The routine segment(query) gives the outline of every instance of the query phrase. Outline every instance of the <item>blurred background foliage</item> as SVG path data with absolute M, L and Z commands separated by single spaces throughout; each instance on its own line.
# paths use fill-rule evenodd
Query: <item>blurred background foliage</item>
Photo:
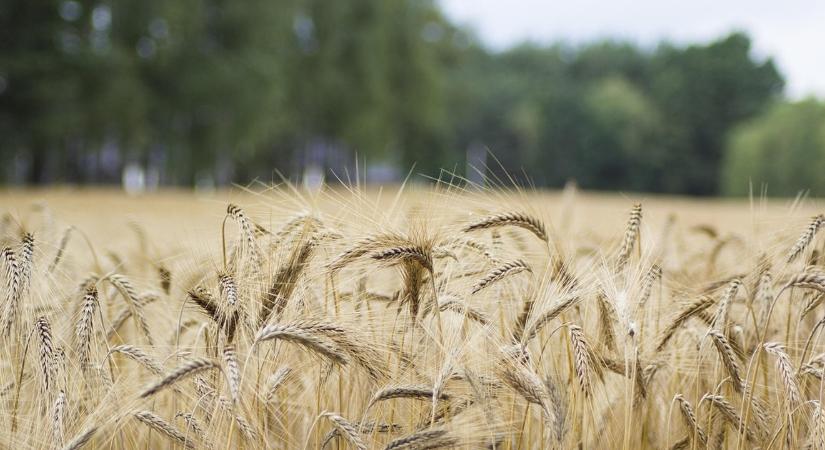
M 664 42 L 652 49 L 610 40 L 581 45 L 525 44 L 497 52 L 484 47 L 473 34 L 447 21 L 436 3 L 420 0 L 247 0 L 103 1 L 85 0 L 0 0 L 0 179 L 7 183 L 119 183 L 130 166 L 146 185 L 214 185 L 276 179 L 276 171 L 290 178 L 352 174 L 366 160 L 368 180 L 384 182 L 402 179 L 414 163 L 415 172 L 437 177 L 441 168 L 478 180 L 474 166 L 487 176 L 509 176 L 541 186 L 558 187 L 573 178 L 586 189 L 615 189 L 703 195 L 747 193 L 749 183 L 768 183 L 772 194 L 792 194 L 804 187 L 825 195 L 820 166 L 825 164 L 825 106 L 813 99 L 791 104 L 783 98 L 783 78 L 771 60 L 754 57 L 748 36 L 738 31 L 708 43 L 677 45 Z

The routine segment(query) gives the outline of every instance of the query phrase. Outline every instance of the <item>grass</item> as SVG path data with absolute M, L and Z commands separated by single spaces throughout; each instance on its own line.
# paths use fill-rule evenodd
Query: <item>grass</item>
M 0 326 L 0 447 L 25 449 L 274 448 L 494 448 L 498 449 L 569 448 L 661 449 L 825 448 L 825 423 L 821 407 L 825 352 L 822 342 L 825 238 L 817 234 L 823 222 L 818 201 L 730 201 L 583 193 L 472 190 L 449 186 L 395 190 L 330 189 L 314 193 L 283 186 L 254 193 L 240 190 L 198 196 L 180 191 L 128 198 L 114 191 L 53 190 L 0 192 L 0 280 L 2 287 Z

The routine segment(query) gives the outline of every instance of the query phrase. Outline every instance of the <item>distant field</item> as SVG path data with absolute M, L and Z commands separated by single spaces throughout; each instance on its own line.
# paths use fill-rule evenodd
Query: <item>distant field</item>
M 222 220 L 226 202 L 236 202 L 277 222 L 300 211 L 310 209 L 315 203 L 323 211 L 334 216 L 353 204 L 349 195 L 338 190 L 316 195 L 317 201 L 309 193 L 299 200 L 286 191 L 252 194 L 239 189 L 208 194 L 196 194 L 189 191 L 173 190 L 130 197 L 118 190 L 38 189 L 34 190 L 0 190 L 0 207 L 4 210 L 23 214 L 36 203 L 44 202 L 65 222 L 109 233 L 119 233 L 124 220 L 136 219 L 150 227 L 157 225 L 176 238 L 192 238 L 191 233 L 212 233 Z M 508 205 L 486 204 L 484 198 L 467 194 L 470 201 L 462 206 L 478 210 L 487 209 L 530 208 L 555 226 L 569 225 L 581 232 L 616 233 L 621 231 L 616 221 L 624 216 L 630 204 L 641 200 L 645 206 L 645 225 L 658 229 L 672 213 L 685 226 L 711 224 L 723 231 L 743 231 L 754 226 L 765 226 L 775 229 L 798 225 L 798 221 L 822 210 L 823 200 L 807 199 L 798 205 L 791 199 L 754 200 L 753 204 L 747 199 L 714 199 L 664 196 L 638 193 L 612 194 L 580 192 L 568 197 L 568 203 L 561 191 L 540 191 L 527 194 L 501 193 L 493 194 L 494 201 L 506 201 Z M 444 196 L 414 189 L 407 189 L 402 197 L 402 206 L 419 207 Z M 366 195 L 370 204 L 388 205 L 393 201 L 398 188 L 393 187 L 382 190 L 370 189 Z M 446 211 L 457 206 L 448 201 L 442 205 Z M 115 214 L 101 217 L 95 211 Z
M 361 190 L 334 189 L 317 192 L 283 189 L 254 193 L 235 190 L 202 195 L 177 190 L 130 197 L 113 190 L 54 190 L 0 191 L 0 280 L 3 287 L 0 312 L 0 448 L 141 448 L 469 448 L 523 449 L 544 448 L 825 448 L 825 415 L 819 403 L 825 359 L 820 330 L 825 276 L 821 260 L 825 244 L 818 231 L 825 222 L 819 200 L 724 200 L 576 192 L 459 192 L 455 189 Z

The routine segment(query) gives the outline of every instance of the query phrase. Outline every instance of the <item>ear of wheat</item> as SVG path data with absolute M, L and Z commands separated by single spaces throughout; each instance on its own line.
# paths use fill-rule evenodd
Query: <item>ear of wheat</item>
M 774 342 L 764 344 L 765 350 L 776 358 L 776 364 L 777 370 L 780 375 L 790 407 L 794 407 L 801 403 L 801 396 L 798 384 L 796 378 L 796 372 L 793 368 L 789 358 L 782 345 Z
M 696 436 L 702 444 L 707 444 L 707 437 L 704 431 L 699 427 L 694 410 L 689 402 L 681 394 L 677 394 L 675 398 L 679 403 L 680 411 L 687 427 L 692 435 Z
M 87 287 L 83 296 L 81 314 L 76 327 L 75 332 L 77 340 L 77 347 L 78 357 L 81 367 L 87 367 L 89 363 L 93 330 L 94 313 L 98 302 L 98 292 L 95 284 L 89 284 Z
M 51 390 L 55 381 L 55 356 L 52 339 L 52 334 L 50 325 L 46 318 L 42 316 L 36 319 L 35 326 L 39 338 L 40 348 L 40 360 L 42 380 L 42 389 L 44 394 L 48 394 Z
M 522 260 L 514 260 L 496 267 L 489 272 L 472 287 L 472 293 L 475 294 L 482 290 L 503 279 L 525 271 L 532 272 L 532 270 L 526 262 Z
M 819 214 L 811 219 L 810 223 L 799 237 L 788 253 L 787 262 L 792 262 L 806 249 L 813 239 L 815 235 L 825 222 L 825 215 Z
M 346 437 L 347 441 L 359 450 L 366 450 L 368 447 L 363 441 L 356 427 L 354 426 L 340 415 L 333 413 L 326 412 L 321 415 L 327 418 L 341 434 Z
M 155 414 L 149 411 L 141 411 L 135 414 L 135 418 L 164 436 L 182 445 L 187 448 L 194 448 L 193 443 L 188 440 L 185 435 L 176 428 Z
M 182 379 L 210 369 L 215 369 L 219 367 L 214 361 L 208 359 L 196 358 L 182 364 L 158 382 L 150 386 L 139 395 L 144 398 L 151 396 L 163 389 L 176 383 Z
M 548 238 L 544 225 L 539 219 L 523 213 L 515 212 L 506 213 L 488 216 L 470 224 L 465 227 L 463 231 L 468 232 L 484 229 L 490 229 L 505 226 L 515 226 L 529 231 L 541 240 L 547 242 Z
M 732 385 L 737 392 L 742 392 L 743 388 L 743 382 L 739 365 L 736 358 L 735 353 L 728 340 L 722 333 L 716 330 L 711 330 L 709 333 L 731 380 Z
M 619 270 L 623 269 L 630 257 L 633 249 L 637 242 L 642 218 L 642 204 L 636 203 L 631 210 L 625 230 L 625 232 L 617 258 L 617 266 Z
M 224 370 L 233 401 L 237 402 L 240 395 L 241 373 L 235 349 L 235 347 L 231 345 L 227 345 L 223 350 Z

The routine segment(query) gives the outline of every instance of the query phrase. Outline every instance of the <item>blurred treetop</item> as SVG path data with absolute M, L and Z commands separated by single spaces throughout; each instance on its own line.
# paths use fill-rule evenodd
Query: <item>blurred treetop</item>
M 0 176 L 8 182 L 116 182 L 129 161 L 149 169 L 159 183 L 189 185 L 205 179 L 220 183 L 272 180 L 274 170 L 297 177 L 309 167 L 342 175 L 359 159 L 389 169 L 389 177 L 403 175 L 415 163 L 416 171 L 435 176 L 441 167 L 463 174 L 467 165 L 474 165 L 494 176 L 504 171 L 542 185 L 559 186 L 571 177 L 587 188 L 644 190 L 705 195 L 719 192 L 725 147 L 729 132 L 782 98 L 783 80 L 771 60 L 755 59 L 746 34 L 734 33 L 707 44 L 680 46 L 664 43 L 650 50 L 627 43 L 607 41 L 578 46 L 525 44 L 497 53 L 484 48 L 471 33 L 448 22 L 434 2 L 417 0 L 252 0 L 102 1 L 80 0 L 2 0 L 0 8 Z

